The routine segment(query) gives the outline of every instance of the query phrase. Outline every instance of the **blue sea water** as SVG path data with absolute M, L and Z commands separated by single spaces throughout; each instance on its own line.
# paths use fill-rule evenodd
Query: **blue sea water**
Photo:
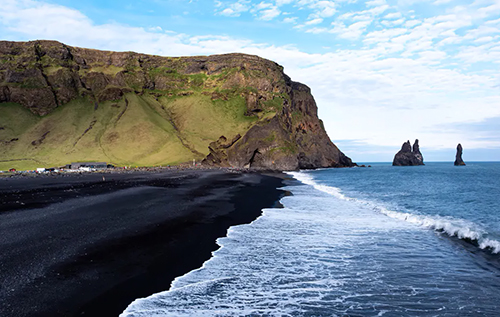
M 456 167 L 449 163 L 429 163 L 425 166 L 393 167 L 388 164 L 374 164 L 369 168 L 330 169 L 289 173 L 296 181 L 284 188 L 294 194 L 281 199 L 284 209 L 265 209 L 262 216 L 250 224 L 230 227 L 227 237 L 217 239 L 221 247 L 201 268 L 176 279 L 170 290 L 134 301 L 120 316 L 500 316 L 500 163 L 470 163 L 464 167 Z

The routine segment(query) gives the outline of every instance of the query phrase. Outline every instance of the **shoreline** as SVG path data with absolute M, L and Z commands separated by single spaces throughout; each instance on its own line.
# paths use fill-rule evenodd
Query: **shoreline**
M 279 199 L 283 196 L 284 174 L 214 170 L 186 170 L 146 173 L 106 174 L 106 181 L 102 181 L 102 174 L 57 177 L 15 178 L 0 182 L 0 193 L 3 202 L 0 208 L 0 228 L 5 233 L 0 241 L 0 259 L 3 263 L 0 278 L 7 285 L 0 289 L 0 315 L 5 316 L 117 316 L 135 299 L 168 290 L 173 279 L 201 266 L 218 247 L 215 239 L 226 235 L 229 226 L 251 222 L 260 216 L 263 208 L 278 207 Z

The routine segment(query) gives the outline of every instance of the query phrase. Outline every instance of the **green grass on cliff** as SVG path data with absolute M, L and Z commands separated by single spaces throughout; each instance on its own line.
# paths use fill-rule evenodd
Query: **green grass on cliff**
M 206 155 L 208 154 L 208 144 L 223 135 L 229 139 L 239 134 L 242 134 L 258 119 L 250 117 L 245 117 L 246 108 L 245 99 L 239 96 L 234 96 L 228 100 L 216 100 L 212 101 L 210 97 L 200 94 L 196 94 L 188 97 L 178 98 L 168 98 L 162 97 L 159 100 L 164 109 L 163 112 L 172 118 L 178 130 L 183 132 L 181 134 L 184 139 L 193 146 L 195 150 Z
M 227 100 L 213 100 L 199 91 L 189 96 L 175 97 L 161 97 L 157 100 L 147 94 L 141 96 L 131 93 L 119 101 L 100 103 L 96 110 L 94 103 L 86 98 L 75 99 L 44 117 L 35 115 L 19 105 L 11 103 L 0 103 L 0 170 L 14 168 L 22 170 L 43 167 L 61 166 L 74 161 L 104 161 L 119 165 L 141 166 L 172 165 L 196 159 L 200 160 L 208 154 L 208 144 L 223 135 L 230 139 L 239 133 L 243 135 L 259 118 L 245 116 L 246 107 L 244 98 L 238 95 L 233 95 Z
M 203 159 L 209 152 L 208 145 L 223 135 L 230 140 L 238 134 L 242 136 L 254 125 L 269 120 L 283 109 L 283 103 L 290 98 L 287 94 L 275 92 L 276 86 L 262 87 L 266 82 L 276 82 L 277 73 L 231 66 L 214 72 L 183 72 L 189 63 L 183 58 L 166 58 L 160 62 L 154 60 L 141 66 L 133 52 L 120 66 L 108 65 L 109 52 L 94 52 L 85 67 L 78 67 L 76 60 L 59 59 L 60 45 L 48 42 L 40 44 L 39 49 L 55 52 L 36 60 L 32 47 L 25 47 L 11 56 L 5 63 L 14 70 L 21 72 L 27 68 L 42 68 L 44 76 L 49 78 L 55 92 L 60 92 L 58 85 L 71 85 L 67 82 L 71 75 L 79 76 L 86 88 L 77 87 L 81 97 L 59 107 L 44 117 L 37 116 L 19 104 L 0 103 L 0 170 L 15 168 L 19 170 L 60 166 L 77 161 L 104 161 L 117 165 L 142 166 L 171 165 Z M 127 94 L 120 100 L 101 102 L 96 109 L 94 102 L 108 88 L 117 88 L 136 92 Z M 18 83 L 0 83 L 11 87 L 22 88 L 45 88 L 46 82 L 39 77 L 28 76 Z M 259 102 L 260 112 L 246 116 L 247 108 L 245 100 L 249 94 L 264 94 L 266 102 Z M 279 140 L 274 135 L 265 140 L 272 143 Z M 22 101 L 26 107 L 37 106 Z

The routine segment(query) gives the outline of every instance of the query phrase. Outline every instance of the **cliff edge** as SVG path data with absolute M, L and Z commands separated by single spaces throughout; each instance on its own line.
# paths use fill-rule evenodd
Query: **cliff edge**
M 239 54 L 187 57 L 164 57 L 128 52 L 103 51 L 73 47 L 53 41 L 12 42 L 0 41 L 0 161 L 0 169 L 10 167 L 58 166 L 74 161 L 105 161 L 120 165 L 164 165 L 203 160 L 209 165 L 289 170 L 304 168 L 355 166 L 330 140 L 317 113 L 317 107 L 309 88 L 290 79 L 279 64 L 256 56 Z

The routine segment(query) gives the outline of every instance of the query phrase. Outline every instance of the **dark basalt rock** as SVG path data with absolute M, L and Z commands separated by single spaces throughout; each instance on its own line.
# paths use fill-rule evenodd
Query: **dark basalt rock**
M 221 136 L 218 140 L 210 143 L 209 148 L 210 153 L 201 163 L 213 166 L 217 166 L 228 167 L 229 165 L 227 161 L 228 157 L 226 151 L 230 147 L 240 139 L 242 135 L 238 134 L 229 142 L 225 136 Z
M 414 156 L 416 159 L 417 164 L 414 165 L 424 165 L 423 161 L 423 157 L 419 149 L 419 142 L 417 138 L 413 146 L 413 150 L 412 152 Z
M 460 143 L 457 146 L 456 161 L 455 159 L 454 165 L 457 166 L 464 166 L 466 165 L 463 160 L 462 157 L 463 149 Z
M 393 162 L 393 166 L 411 166 L 424 165 L 423 161 L 423 157 L 419 149 L 418 139 L 416 139 L 412 149 L 410 141 L 404 142 L 401 149 L 395 156 Z

